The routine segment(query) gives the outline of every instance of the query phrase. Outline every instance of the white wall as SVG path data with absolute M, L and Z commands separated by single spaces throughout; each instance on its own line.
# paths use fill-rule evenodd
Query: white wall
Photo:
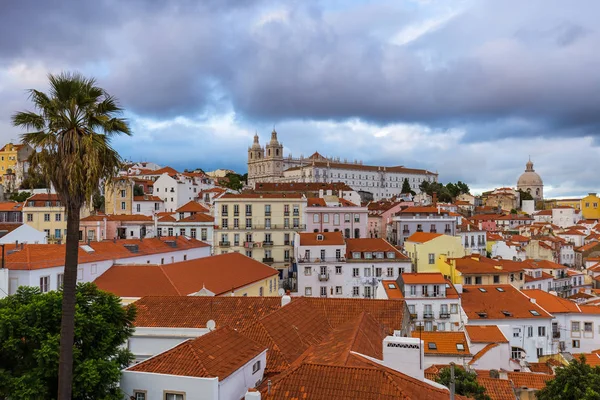
M 511 352 L 511 347 L 509 343 L 500 343 L 495 347 L 490 349 L 480 358 L 471 364 L 471 368 L 481 370 L 502 369 L 512 371 L 512 363 L 510 362 Z M 471 353 L 474 355 L 487 344 L 482 344 L 481 348 L 471 345 Z
M 558 323 L 558 331 L 561 337 L 556 340 L 565 344 L 565 351 L 573 353 L 588 353 L 598 349 L 600 346 L 600 315 L 596 314 L 568 313 L 555 313 L 553 321 Z M 592 332 L 584 332 L 584 322 L 592 322 Z M 578 321 L 580 326 L 580 331 L 576 332 L 572 331 L 572 321 Z M 573 340 L 579 340 L 580 344 L 579 348 L 573 348 Z
M 125 394 L 127 398 L 133 394 L 134 390 L 142 390 L 147 391 L 146 396 L 148 400 L 156 400 L 165 398 L 165 392 L 185 392 L 185 400 L 219 400 L 219 391 L 218 378 L 198 378 L 181 376 L 157 374 L 124 370 L 122 373 L 120 388 Z
M 149 327 L 136 327 L 134 333 L 128 340 L 128 349 L 134 354 L 136 363 L 165 351 L 173 347 L 186 340 L 196 338 L 209 332 L 208 328 L 171 328 Z
M 245 365 L 223 380 L 219 382 L 219 400 L 241 399 L 249 388 L 255 388 L 263 378 L 266 361 L 267 350 L 265 349 L 264 351 L 245 364 Z M 253 366 L 258 360 L 260 363 L 260 369 L 253 373 Z
M 449 356 L 435 354 L 429 355 L 425 353 L 424 360 L 424 365 L 425 369 L 433 365 L 448 365 L 452 362 L 458 365 L 464 366 L 465 368 L 472 357 L 472 354 L 465 354 L 464 356 L 454 355 L 447 355 Z
M 47 238 L 45 232 L 39 231 L 27 224 L 22 224 L 22 225 L 0 238 L 0 243 L 5 244 L 14 243 L 18 241 L 20 243 L 45 244 L 47 243 Z

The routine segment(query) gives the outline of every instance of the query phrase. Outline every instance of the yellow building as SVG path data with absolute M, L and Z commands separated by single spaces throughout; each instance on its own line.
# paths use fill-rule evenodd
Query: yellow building
M 23 178 L 27 171 L 28 159 L 34 151 L 31 146 L 24 144 L 18 144 L 8 143 L 0 149 L 0 182 L 4 183 L 3 180 L 3 176 L 11 172 L 15 175 L 16 183 L 19 184 Z
M 57 195 L 44 193 L 45 194 L 36 194 L 28 198 L 24 204 L 23 209 L 23 222 L 40 231 L 45 232 L 48 238 L 48 243 L 55 243 L 62 240 L 66 237 L 66 231 L 67 225 L 65 208 L 61 203 Z
M 585 197 L 581 201 L 581 208 L 582 214 L 584 219 L 600 219 L 600 199 L 596 193 L 590 193 Z
M 306 226 L 303 217 L 307 201 L 303 195 L 297 194 L 226 194 L 214 200 L 215 222 L 214 254 L 222 254 L 230 252 L 238 252 L 277 268 L 280 272 L 282 278 L 287 278 L 292 261 L 294 245 L 293 241 L 295 233 L 304 231 Z
M 554 207 L 550 207 L 552 208 L 565 206 L 575 208 L 573 209 L 581 210 L 581 199 L 556 199 L 558 200 L 553 200 Z
M 486 285 L 509 284 L 518 289 L 523 289 L 525 274 L 524 267 L 522 263 L 505 260 L 497 260 L 477 255 L 472 255 L 459 258 L 452 258 L 441 256 L 437 261 L 437 268 L 444 276 L 451 280 L 453 284 L 472 285 Z
M 503 237 L 497 234 L 488 232 L 485 234 L 487 235 L 486 248 L 486 252 L 491 254 L 493 246 L 499 241 L 503 241 Z
M 440 272 L 437 265 L 437 261 L 440 256 L 444 256 L 450 258 L 456 258 L 465 256 L 465 250 L 462 245 L 460 236 L 452 236 L 434 233 L 421 232 L 417 232 L 407 238 L 404 244 L 405 250 L 412 261 L 413 267 L 413 272 Z
M 101 289 L 110 292 L 122 298 L 122 302 L 127 304 L 147 296 L 278 296 L 279 281 L 278 272 L 269 266 L 238 253 L 227 254 L 204 257 L 162 265 L 113 265 L 93 282 Z
M 133 214 L 134 185 L 135 185 L 134 181 L 127 177 L 117 177 L 119 178 L 114 178 L 111 185 L 105 185 L 105 213 L 117 215 L 121 214 L 125 215 L 129 215 Z

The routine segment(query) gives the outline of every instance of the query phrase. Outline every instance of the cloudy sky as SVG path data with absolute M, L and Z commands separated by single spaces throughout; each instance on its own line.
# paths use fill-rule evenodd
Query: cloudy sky
M 98 83 L 120 99 L 132 124 L 135 136 L 114 142 L 123 156 L 135 160 L 149 160 L 179 168 L 231 168 L 245 173 L 248 147 L 256 130 L 264 143 L 274 126 L 288 153 L 309 155 L 314 152 L 381 165 L 402 165 L 439 171 L 441 182 L 464 180 L 476 191 L 501 186 L 514 186 L 530 155 L 545 183 L 547 195 L 565 197 L 600 190 L 600 34 L 597 21 L 600 5 L 597 0 L 566 2 L 562 0 L 442 1 L 410 0 L 371 1 L 257 0 L 94 0 L 0 1 L 0 141 L 17 140 L 21 132 L 10 125 L 11 113 L 28 108 L 25 88 L 45 89 L 47 74 L 73 69 L 98 78 Z

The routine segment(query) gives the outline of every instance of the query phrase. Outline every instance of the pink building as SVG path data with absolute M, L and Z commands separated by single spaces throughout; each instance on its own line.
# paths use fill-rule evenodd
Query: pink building
M 391 230 L 392 217 L 403 209 L 414 205 L 414 202 L 396 201 L 390 201 L 383 200 L 376 202 L 372 202 L 368 204 L 368 237 L 375 238 L 391 238 L 391 232 L 387 232 L 389 226 Z
M 367 237 L 367 228 L 368 212 L 367 207 L 362 207 L 342 198 L 335 196 L 325 196 L 322 198 L 307 198 L 306 217 L 306 232 L 334 232 L 341 231 L 346 238 L 362 238 Z

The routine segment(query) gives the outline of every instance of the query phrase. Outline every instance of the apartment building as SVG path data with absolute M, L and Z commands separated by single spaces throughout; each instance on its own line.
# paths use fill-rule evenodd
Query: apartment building
M 133 201 L 134 203 L 134 190 L 135 182 L 133 178 L 125 176 L 114 178 L 110 184 L 106 184 L 104 189 L 105 195 L 105 212 L 108 214 L 117 214 L 132 215 L 134 208 Z
M 384 279 L 396 279 L 402 272 L 410 270 L 410 260 L 396 249 L 389 243 L 383 239 L 360 238 L 352 239 L 345 238 L 342 232 L 314 232 L 297 234 L 295 238 L 295 246 L 296 262 L 298 270 L 298 294 L 310 297 L 334 297 L 343 298 L 354 297 L 375 298 L 377 286 Z
M 65 206 L 61 204 L 57 194 L 41 193 L 43 194 L 35 194 L 28 198 L 24 204 L 23 208 L 24 222 L 39 231 L 45 232 L 49 243 L 55 243 L 64 240 L 66 236 L 67 226 Z
M 250 257 L 267 264 L 279 270 L 281 279 L 292 277 L 292 260 L 294 256 L 294 234 L 306 230 L 305 211 L 307 201 L 305 197 L 299 194 L 231 194 L 227 193 L 214 200 L 215 233 L 214 246 L 214 254 L 220 254 L 231 252 L 240 252 Z
M 518 289 L 523 289 L 525 281 L 525 271 L 526 265 L 522 263 L 505 260 L 498 260 L 492 259 L 478 255 L 472 255 L 459 258 L 449 258 L 442 256 L 438 259 L 436 264 L 438 271 L 451 280 L 454 284 L 469 285 L 485 285 L 508 284 L 513 286 Z
M 23 223 L 23 215 L 22 211 L 23 207 L 23 203 L 19 203 L 11 201 L 4 202 L 0 202 L 0 223 Z
M 410 258 L 414 267 L 414 272 L 438 272 L 437 261 L 440 256 L 451 257 L 461 257 L 465 255 L 465 250 L 462 246 L 460 237 L 452 236 L 435 233 L 417 232 L 407 238 L 404 244 L 404 248 L 406 253 Z
M 0 148 L 0 182 L 4 185 L 6 190 L 18 188 L 28 172 L 29 166 L 28 158 L 36 151 L 32 147 L 26 144 L 17 144 L 9 143 Z M 5 182 L 5 175 L 7 179 L 9 175 L 12 176 L 13 182 Z
M 165 211 L 173 212 L 180 207 L 198 197 L 200 193 L 205 190 L 214 188 L 214 182 L 203 174 L 189 173 L 178 173 L 174 174 L 164 173 L 154 181 L 153 188 L 153 195 L 157 196 L 163 200 Z
M 394 226 L 392 230 L 393 241 L 399 245 L 404 245 L 404 241 L 416 232 L 438 233 L 452 236 L 456 235 L 457 217 L 452 215 L 453 213 L 442 209 L 438 207 L 429 206 L 425 207 L 419 206 L 409 207 L 397 214 L 392 219 Z
M 362 238 L 367 237 L 367 228 L 368 212 L 366 207 L 362 207 L 342 198 L 335 196 L 325 196 L 321 198 L 308 198 L 306 210 L 306 232 L 334 232 L 341 231 L 346 238 Z

